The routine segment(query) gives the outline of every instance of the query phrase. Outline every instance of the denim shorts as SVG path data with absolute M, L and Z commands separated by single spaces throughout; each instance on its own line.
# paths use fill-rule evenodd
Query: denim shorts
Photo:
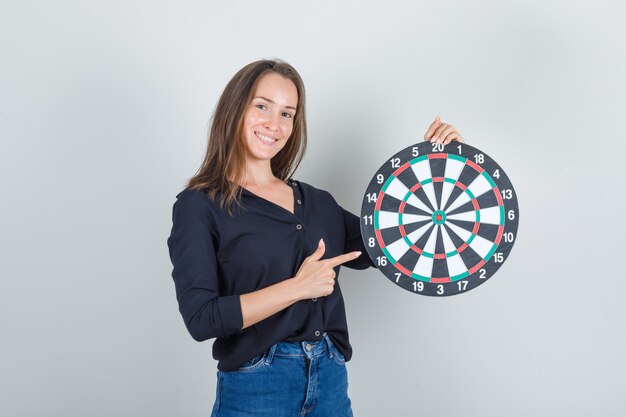
M 299 416 L 316 417 L 353 417 L 348 391 L 347 371 L 344 357 L 338 350 L 325 332 L 321 341 L 280 342 L 270 347 L 267 351 L 244 363 L 235 371 L 217 371 L 216 397 L 211 417 L 295 417 Z

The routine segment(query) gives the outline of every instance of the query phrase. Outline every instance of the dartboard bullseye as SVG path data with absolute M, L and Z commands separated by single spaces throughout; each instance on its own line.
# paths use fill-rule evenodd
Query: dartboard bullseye
M 361 232 L 368 254 L 384 275 L 397 285 L 416 294 L 432 296 L 449 296 L 469 291 L 492 277 L 508 257 L 517 235 L 519 212 L 516 194 L 508 177 L 502 168 L 485 153 L 469 145 L 456 142 L 446 145 L 423 142 L 400 151 L 384 163 L 373 177 L 364 195 L 361 212 Z

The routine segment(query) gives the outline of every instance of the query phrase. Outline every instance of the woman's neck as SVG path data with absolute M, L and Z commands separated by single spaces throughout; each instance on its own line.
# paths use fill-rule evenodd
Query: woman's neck
M 267 186 L 275 183 L 280 180 L 273 174 L 270 161 L 266 160 L 253 161 L 247 160 L 246 163 L 246 174 L 242 184 L 245 186 Z

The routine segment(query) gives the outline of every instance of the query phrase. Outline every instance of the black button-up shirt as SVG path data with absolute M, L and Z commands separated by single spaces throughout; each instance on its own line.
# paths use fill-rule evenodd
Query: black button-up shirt
M 234 370 L 242 363 L 262 353 L 279 341 L 321 340 L 325 331 L 348 361 L 352 357 L 345 312 L 345 307 L 338 280 L 331 295 L 314 299 L 301 300 L 273 315 L 243 330 L 243 321 L 239 295 L 261 289 L 294 276 L 305 258 L 314 252 L 320 239 L 324 239 L 326 248 L 323 260 L 360 249 L 362 256 L 342 265 L 355 269 L 363 269 L 374 265 L 367 254 L 361 238 L 359 218 L 342 208 L 329 193 L 304 183 L 291 180 L 287 182 L 294 191 L 294 213 L 245 189 L 242 193 L 242 209 L 235 205 L 233 218 L 219 207 L 219 200 L 212 201 L 205 193 L 186 188 L 178 194 L 173 207 L 173 225 L 167 242 L 173 267 L 172 273 L 180 312 L 191 335 L 197 342 L 217 337 L 213 345 L 213 355 L 222 371 Z M 339 275 L 339 265 L 334 271 Z

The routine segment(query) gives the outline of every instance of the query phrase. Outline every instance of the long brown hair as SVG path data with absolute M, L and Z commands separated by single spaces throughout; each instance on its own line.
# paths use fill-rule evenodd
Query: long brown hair
M 259 78 L 265 73 L 272 72 L 280 74 L 293 82 L 297 88 L 298 98 L 291 136 L 281 151 L 271 159 L 271 166 L 273 174 L 282 180 L 290 179 L 304 156 L 307 140 L 305 109 L 305 93 L 303 81 L 297 71 L 286 62 L 277 59 L 255 61 L 245 66 L 237 72 L 224 89 L 211 118 L 208 146 L 204 160 L 197 172 L 187 183 L 187 187 L 205 192 L 212 200 L 219 196 L 220 206 L 232 215 L 233 202 L 241 206 L 240 197 L 242 190 L 240 184 L 245 177 L 245 144 L 243 138 L 243 130 L 244 114 L 251 100 Z

